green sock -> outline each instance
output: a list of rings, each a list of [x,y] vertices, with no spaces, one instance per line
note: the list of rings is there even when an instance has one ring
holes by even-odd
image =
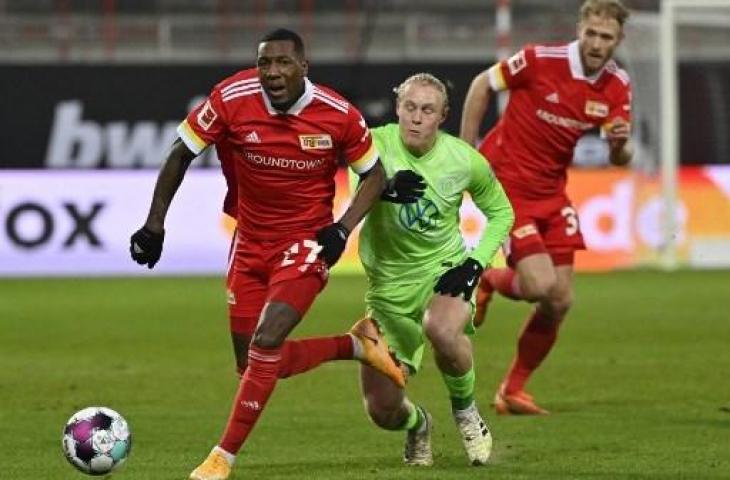
[[[423,424],[425,420],[422,410],[412,403],[408,402],[407,404],[409,409],[409,415],[405,422],[397,430],[418,430]]]
[[[467,373],[459,377],[453,377],[442,372],[443,379],[448,390],[453,410],[463,410],[470,406],[474,401],[475,374],[473,366]]]

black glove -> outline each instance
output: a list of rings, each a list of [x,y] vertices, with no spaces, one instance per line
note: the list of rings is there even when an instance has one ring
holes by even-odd
[[[145,227],[142,227],[133,234],[130,239],[130,252],[132,259],[141,265],[147,265],[151,270],[159,260],[162,252],[164,237],[164,231],[160,233],[153,232]]]
[[[469,301],[472,295],[474,289],[478,284],[483,268],[477,261],[472,258],[467,258],[462,264],[452,268],[445,272],[439,279],[433,290],[437,293],[457,297],[463,294],[465,300]]]
[[[330,267],[334,265],[340,258],[345,248],[350,231],[345,226],[338,222],[329,225],[317,231],[316,236],[317,241],[322,248],[318,255]]]
[[[380,198],[385,201],[400,204],[413,203],[423,196],[423,192],[426,187],[423,177],[411,170],[399,170],[393,177],[388,180],[386,187]]]

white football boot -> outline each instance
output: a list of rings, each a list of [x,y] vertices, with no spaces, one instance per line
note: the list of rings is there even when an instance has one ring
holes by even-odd
[[[431,446],[431,435],[433,428],[433,422],[432,417],[426,410],[419,406],[416,407],[424,414],[425,421],[417,431],[408,431],[407,434],[403,459],[405,464],[411,466],[429,466],[433,465],[433,458]]]
[[[454,419],[461,434],[464,447],[470,463],[474,466],[486,465],[491,454],[492,446],[492,436],[486,424],[479,413],[474,402],[470,406],[463,410],[453,410]]]

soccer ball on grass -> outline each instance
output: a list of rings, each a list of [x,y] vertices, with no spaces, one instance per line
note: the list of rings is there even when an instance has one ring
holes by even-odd
[[[76,468],[82,472],[92,475],[101,475],[109,473],[125,461],[131,450],[131,435],[127,422],[120,414],[113,410],[105,407],[88,407],[74,414],[67,422],[63,432],[62,443],[64,453],[68,461]]]

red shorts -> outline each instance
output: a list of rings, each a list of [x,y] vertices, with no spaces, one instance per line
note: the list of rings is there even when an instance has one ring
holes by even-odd
[[[546,253],[550,255],[555,265],[573,265],[574,251],[586,249],[580,229],[577,212],[566,195],[562,195],[553,198],[538,200],[530,200],[514,197],[510,198],[515,214],[515,221],[505,246],[505,251],[509,265],[513,267],[522,259],[533,254]]]
[[[231,330],[237,333],[253,333],[261,311],[266,303],[274,301],[288,304],[303,316],[327,282],[329,274],[326,264],[317,257],[319,247],[313,235],[300,235],[281,240],[266,240],[246,239],[239,233],[234,241],[234,255],[229,264],[229,270],[227,279],[229,312],[231,319]]]

